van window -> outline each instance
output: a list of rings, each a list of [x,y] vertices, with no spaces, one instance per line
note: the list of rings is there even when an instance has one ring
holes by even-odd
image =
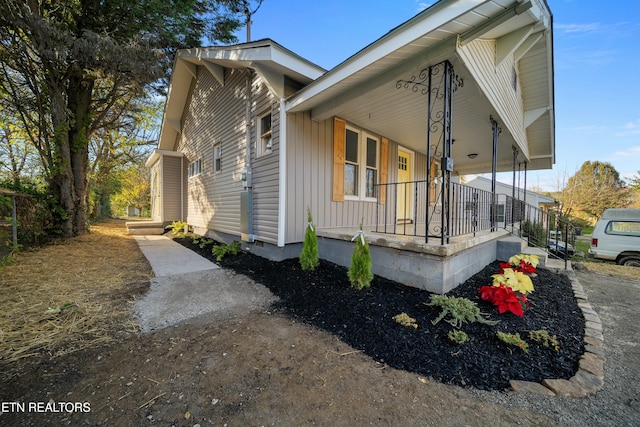
[[[636,236],[640,237],[640,222],[634,221],[610,221],[607,225],[605,232],[606,234],[619,235]]]

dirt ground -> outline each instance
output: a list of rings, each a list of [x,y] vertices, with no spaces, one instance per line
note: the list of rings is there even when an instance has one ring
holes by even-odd
[[[109,235],[123,250],[102,252],[103,262],[114,266],[120,274],[131,274],[131,280],[122,280],[124,287],[104,288],[104,282],[95,284],[101,291],[93,294],[93,300],[103,308],[97,311],[85,309],[80,297],[66,290],[65,300],[78,301],[74,326],[92,325],[89,331],[79,332],[57,342],[44,341],[41,347],[31,344],[28,357],[13,358],[11,353],[17,344],[1,347],[0,369],[5,373],[0,383],[1,425],[15,426],[86,425],[124,426],[287,425],[423,425],[456,426],[558,425],[558,417],[478,399],[472,390],[438,383],[376,362],[342,342],[333,335],[276,313],[265,311],[222,321],[205,316],[149,334],[141,334],[130,327],[131,318],[121,317],[119,322],[104,322],[102,333],[98,333],[95,324],[101,313],[127,305],[146,290],[140,283],[140,274],[148,274],[148,270],[123,272],[121,261],[142,262],[130,238],[122,234],[122,222],[111,222]],[[76,241],[21,255],[15,264],[0,273],[0,296],[4,305],[9,284],[4,271],[22,268],[20,276],[30,287],[29,269],[23,268],[26,258],[42,256],[40,268],[45,269],[54,259],[63,259],[67,245],[80,245],[89,249],[105,236],[98,230]],[[91,266],[92,258],[83,259],[76,253],[73,265],[80,265],[79,275]],[[0,344],[5,340],[8,320],[5,315],[0,326]],[[24,290],[21,302],[26,309],[35,304]],[[87,290],[88,280],[84,277],[82,289]],[[103,277],[110,274],[104,265]],[[51,319],[38,321],[46,325]]]

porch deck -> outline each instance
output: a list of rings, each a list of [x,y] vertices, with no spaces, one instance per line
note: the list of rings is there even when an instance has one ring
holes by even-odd
[[[443,294],[456,287],[497,259],[499,241],[510,235],[509,231],[502,229],[493,232],[487,231],[478,232],[474,235],[463,235],[450,238],[449,243],[441,246],[440,241],[425,243],[424,237],[419,237],[378,233],[364,227],[366,238],[369,244],[372,261],[372,272],[377,275],[407,285],[433,292]],[[319,254],[321,258],[346,267],[350,265],[353,248],[352,238],[357,232],[357,228],[317,229]]]

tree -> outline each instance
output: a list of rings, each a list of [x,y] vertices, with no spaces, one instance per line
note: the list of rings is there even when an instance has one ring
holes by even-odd
[[[140,165],[134,165],[125,169],[119,170],[110,176],[112,182],[117,189],[111,196],[109,201],[113,210],[120,215],[127,215],[127,211],[128,207],[136,207],[142,212],[150,212],[150,192],[149,173],[148,169]]]
[[[61,209],[59,219],[64,237],[86,232],[88,213],[88,194],[89,144],[94,135],[115,117],[119,117],[118,107],[126,111],[127,103],[122,98],[140,99],[148,88],[163,89],[176,49],[199,46],[204,33],[210,40],[225,43],[236,41],[233,33],[242,23],[221,0],[0,0],[0,88],[12,102],[30,141],[38,152],[49,188]]]
[[[316,233],[313,224],[313,219],[309,207],[307,210],[308,217],[308,221],[303,244],[303,248],[299,257],[299,261],[303,270],[314,270],[319,264],[319,259],[317,239]]]
[[[573,176],[569,178],[566,185],[561,194],[561,200],[565,208],[565,214],[569,214],[574,210],[579,210],[597,219],[601,216],[605,209],[627,207],[631,202],[631,193],[617,171],[610,163],[597,161],[586,161]]]
[[[633,176],[630,180],[630,188],[634,191],[640,194],[640,170],[638,170],[635,176]]]
[[[116,192],[121,191],[119,185],[114,185],[116,181],[112,175],[116,172],[132,167],[144,175],[144,162],[156,144],[157,134],[162,112],[162,103],[150,97],[140,100],[130,101],[126,97],[120,101],[127,104],[126,112],[113,119],[114,123],[105,126],[97,131],[90,140],[89,149],[89,157],[90,161],[88,177],[91,193],[90,206],[92,219],[110,215],[109,200]]]
[[[352,286],[353,287],[359,290],[369,287],[374,276],[371,271],[372,264],[368,242],[365,240],[362,224],[360,224],[359,232],[354,236],[355,244],[350,267],[348,270],[348,277]]]

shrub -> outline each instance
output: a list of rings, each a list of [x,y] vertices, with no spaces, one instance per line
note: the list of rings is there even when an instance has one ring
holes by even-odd
[[[302,251],[299,259],[302,270],[313,270],[318,266],[319,262],[317,238],[313,225],[311,211],[307,208],[308,220]]]
[[[498,332],[497,335],[500,340],[510,345],[516,346],[526,353],[528,353],[528,343],[521,339],[519,333],[511,334],[502,332]]]
[[[165,229],[170,230],[172,234],[180,238],[181,238],[185,237],[186,233],[185,229],[186,230],[188,226],[188,223],[184,221],[173,221],[171,225],[166,226]]]
[[[542,247],[546,247],[546,234],[544,226],[541,222],[535,222],[530,220],[526,220],[522,222],[521,229],[524,237],[528,237],[531,244],[535,246]]]
[[[350,267],[348,271],[348,276],[352,286],[357,289],[362,289],[370,286],[370,283],[373,279],[373,275],[371,271],[371,260],[368,243],[365,239],[361,223],[360,230],[353,239],[356,241]]]
[[[539,330],[531,331],[529,333],[529,338],[532,340],[542,344],[545,347],[550,347],[559,352],[559,346],[556,335],[550,336],[548,332],[544,329]]]
[[[393,317],[393,320],[402,325],[403,326],[409,327],[418,328],[418,326],[415,319],[409,316],[404,312],[402,313],[397,315]]]
[[[459,330],[453,330],[448,332],[448,338],[453,342],[457,344],[463,344],[469,341],[468,335],[463,331]]]
[[[440,307],[442,310],[440,314],[436,319],[432,321],[433,325],[444,319],[453,326],[457,328],[462,327],[463,323],[470,322],[477,322],[489,325],[494,325],[499,322],[489,320],[483,317],[481,311],[474,302],[466,298],[456,297],[450,297],[443,295],[432,295],[430,301],[427,305]],[[445,319],[447,315],[451,318]]]
[[[230,244],[225,244],[217,245],[213,247],[212,252],[215,255],[218,262],[222,260],[226,255],[237,255],[241,250],[241,245],[239,241],[235,241]]]

